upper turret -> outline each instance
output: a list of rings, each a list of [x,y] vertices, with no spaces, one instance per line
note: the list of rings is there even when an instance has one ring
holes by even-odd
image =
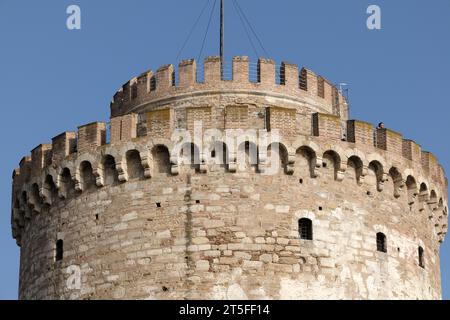
[[[231,66],[224,64],[224,77],[221,77],[221,69],[220,58],[213,56],[205,59],[203,66],[198,66],[195,60],[185,60],[180,63],[176,72],[174,65],[166,65],[159,68],[156,72],[147,71],[125,83],[115,94],[111,103],[111,118],[132,112],[138,112],[150,105],[165,103],[167,99],[174,97],[209,95],[213,92],[226,93],[236,93],[243,92],[247,94],[262,95],[270,97],[287,99],[301,103],[305,103],[315,112],[327,113],[339,116],[344,120],[348,119],[348,104],[342,93],[326,79],[305,68],[298,69],[297,65],[283,62],[278,67],[272,59],[259,59],[256,64],[250,63],[248,57],[234,57]]]

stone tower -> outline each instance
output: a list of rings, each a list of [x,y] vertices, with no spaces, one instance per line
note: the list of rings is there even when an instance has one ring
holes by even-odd
[[[447,231],[448,209],[447,181],[442,167],[430,152],[422,151],[418,144],[389,129],[375,129],[367,122],[348,119],[348,104],[340,92],[324,78],[307,69],[283,62],[279,67],[269,58],[251,64],[247,57],[235,57],[222,78],[219,57],[208,57],[200,68],[193,59],[181,62],[176,71],[173,65],[162,66],[156,73],[148,71],[130,80],[115,94],[112,102],[110,124],[98,122],[78,127],[78,132],[65,132],[53,138],[51,143],[39,145],[20,161],[20,167],[13,171],[11,231],[20,248],[20,298],[25,299],[341,299],[441,299],[439,247]],[[179,133],[199,137],[180,147]],[[238,132],[233,139],[224,132]]]

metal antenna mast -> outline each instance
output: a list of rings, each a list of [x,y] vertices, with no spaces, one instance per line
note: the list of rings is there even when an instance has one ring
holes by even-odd
[[[221,73],[221,77],[223,80],[224,70],[224,0],[221,0],[220,11],[220,53]]]

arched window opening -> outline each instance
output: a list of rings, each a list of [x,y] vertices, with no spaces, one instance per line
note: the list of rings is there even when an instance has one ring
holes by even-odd
[[[427,186],[425,183],[421,183],[419,193],[419,201],[422,202],[427,202],[429,199],[428,187]]]
[[[61,187],[60,185],[61,195],[66,198],[67,198],[70,192],[74,191],[75,185],[74,181],[72,179],[70,170],[68,168],[64,168],[61,174],[60,181]]]
[[[180,159],[180,164],[187,165],[196,172],[200,172],[200,153],[198,148],[195,144],[191,143],[187,143],[182,146],[180,153],[181,161]]]
[[[219,167],[225,169],[225,171],[228,171],[228,166],[229,162],[228,157],[228,149],[225,143],[218,141],[216,142],[215,142],[211,150],[211,163],[214,164]]]
[[[340,158],[338,154],[334,151],[328,151],[324,153],[322,161],[323,167],[323,172],[325,176],[332,179],[337,180],[340,161]]]
[[[87,161],[83,161],[80,166],[80,175],[82,186],[82,190],[85,191],[91,189],[95,186],[96,186],[96,179],[93,173],[93,169],[91,163]]]
[[[313,240],[313,234],[312,225],[312,221],[309,219],[305,218],[301,218],[298,222],[299,233],[300,239],[305,240]]]
[[[431,210],[434,211],[438,209],[439,207],[438,198],[435,190],[431,190],[428,202],[429,205]]]
[[[107,185],[112,185],[118,182],[118,173],[116,167],[116,163],[114,157],[110,155],[106,155],[104,158],[102,163],[103,165],[104,184]]]
[[[296,175],[302,179],[306,177],[315,178],[316,154],[311,148],[304,146],[296,150],[295,169],[294,171]]]
[[[39,193],[39,187],[35,182],[32,186],[30,195],[29,200],[31,207],[34,211],[39,212],[40,212],[41,207],[43,202],[41,197]]]
[[[30,208],[28,204],[28,195],[26,191],[23,191],[21,194],[19,201],[19,203],[24,211],[26,219],[27,218],[29,218],[30,212]]]
[[[288,153],[286,148],[283,144],[279,143],[272,143],[267,150],[267,156],[268,164],[267,162],[268,167],[266,169],[268,173],[272,169],[273,173],[281,172],[287,173],[288,157]]]
[[[53,196],[57,191],[57,189],[52,176],[51,175],[47,175],[45,181],[45,189],[51,193]]]
[[[246,141],[238,146],[237,165],[240,171],[245,171],[249,170],[253,172],[258,172],[258,159],[259,157],[258,152],[258,148],[256,144],[252,142]]]
[[[346,170],[346,174],[347,178],[351,180],[356,181],[357,184],[360,184],[360,179],[362,175],[363,165],[362,160],[356,156],[351,156],[348,160],[348,169]]]
[[[369,163],[368,172],[367,183],[376,187],[377,191],[382,191],[383,189],[383,166],[377,161],[373,161]]]
[[[393,183],[393,189],[394,187],[393,193],[395,198],[399,198],[401,195],[401,193],[400,193],[403,182],[402,177],[400,173],[397,168],[393,167],[389,170],[389,176],[390,176]]]
[[[386,235],[380,232],[376,234],[377,250],[377,251],[385,253],[387,252]]]
[[[142,165],[141,158],[139,152],[136,150],[131,150],[126,153],[126,157],[127,171],[129,180],[142,179],[144,179],[144,169]]]
[[[408,193],[408,202],[410,205],[414,203],[415,198],[417,194],[417,185],[415,180],[414,177],[410,176],[408,176],[406,182],[407,189]]]
[[[47,175],[45,179],[44,185],[43,192],[45,199],[45,203],[49,205],[51,205],[54,197],[57,195],[57,189],[52,176],[51,175]]]
[[[159,146],[154,147],[152,151],[153,164],[154,170],[154,175],[159,174],[168,174],[172,171],[171,170],[170,156],[168,148],[162,145],[157,145]]]

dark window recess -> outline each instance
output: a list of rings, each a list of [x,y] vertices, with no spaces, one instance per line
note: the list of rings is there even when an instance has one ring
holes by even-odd
[[[200,204],[200,200],[196,200],[196,204]]]
[[[156,89],[157,83],[155,75],[154,77],[153,75],[150,79],[150,89],[151,91],[155,91]]]
[[[96,221],[97,220],[99,219],[99,215],[97,213],[95,216]]]
[[[159,202],[157,202],[156,205],[157,208],[161,208],[161,203]]]
[[[216,156],[216,152],[217,151],[213,150],[211,152],[211,158],[215,158]]]
[[[306,218],[301,218],[303,219],[299,219],[298,223],[299,233],[300,239],[305,240],[313,240],[313,233],[312,226],[312,222],[311,220]]]
[[[55,260],[57,261],[61,261],[63,258],[63,241],[62,239],[58,239],[56,243],[56,251]]]
[[[138,94],[138,91],[137,84],[135,85],[133,85],[131,89],[131,98],[133,99],[137,98]]]
[[[303,184],[303,179],[299,179],[299,183],[302,184]]]
[[[419,265],[420,267],[425,268],[424,254],[424,250],[420,245],[418,249]]]
[[[376,234],[377,247],[377,251],[386,253],[387,252],[386,237],[383,233],[380,232]]]
[[[322,98],[326,97],[325,96],[325,90],[324,85],[325,87],[324,78],[320,77],[319,76],[317,81],[318,89],[318,96]]]
[[[302,68],[301,73],[300,71],[299,81],[300,89],[307,91],[308,87],[307,80],[307,73],[306,69]]]
[[[320,211],[324,210],[323,209],[320,205],[318,209],[320,210],[318,211]]]

